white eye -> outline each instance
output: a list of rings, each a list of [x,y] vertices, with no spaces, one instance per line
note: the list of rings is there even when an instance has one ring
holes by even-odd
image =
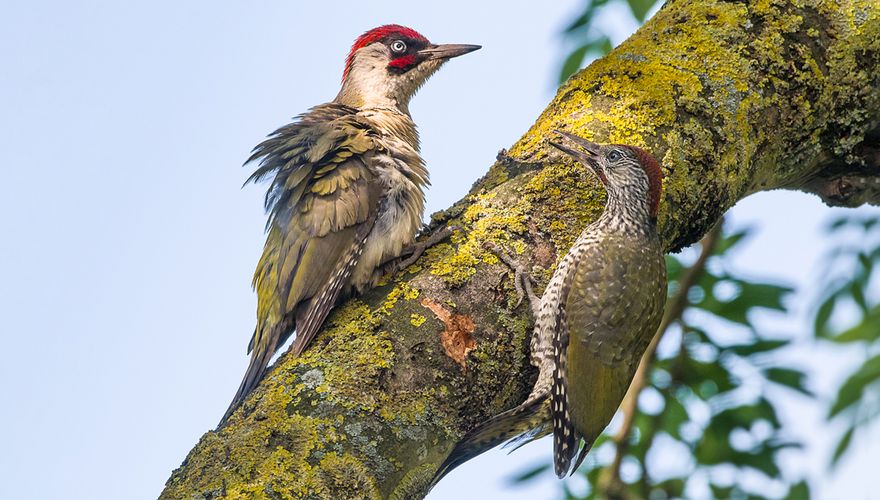
[[[400,40],[395,40],[397,41],[392,42],[390,46],[391,50],[396,53],[401,53],[405,52],[407,47],[405,43],[404,42]]]
[[[615,162],[621,159],[621,155],[618,151],[614,150],[612,150],[609,154],[608,152],[607,159],[610,161]]]

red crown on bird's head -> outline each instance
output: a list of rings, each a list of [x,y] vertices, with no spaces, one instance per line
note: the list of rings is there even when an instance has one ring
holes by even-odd
[[[401,25],[393,24],[389,24],[374,28],[364,33],[355,40],[347,57],[342,79],[344,82],[347,77],[349,72],[356,52],[360,49],[373,43],[381,41],[391,37],[397,37],[409,40],[416,40],[428,43],[428,39],[418,32],[410,28]]]
[[[635,154],[646,174],[649,182],[649,189],[648,193],[650,212],[655,218],[658,214],[662,185],[663,174],[662,169],[659,163],[652,154],[641,148],[635,146],[625,145],[628,148]]]

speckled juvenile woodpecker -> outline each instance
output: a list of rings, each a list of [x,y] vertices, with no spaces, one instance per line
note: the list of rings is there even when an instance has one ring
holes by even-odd
[[[245,376],[223,420],[227,418],[261,380],[274,353],[296,332],[291,350],[298,356],[312,339],[341,295],[371,287],[379,276],[382,265],[400,256],[422,226],[425,188],[428,184],[428,172],[420,154],[417,130],[408,110],[409,102],[418,89],[446,60],[481,48],[476,45],[435,45],[413,29],[397,25],[386,25],[370,30],[356,39],[345,62],[341,89],[334,101],[314,107],[292,123],[280,128],[255,148],[248,162],[259,161],[259,166],[248,181],[271,179],[265,203],[268,214],[266,243],[252,282],[258,297],[256,329],[247,348],[251,356]]]
[[[525,403],[483,422],[463,438],[437,472],[435,482],[458,465],[506,440],[515,448],[552,432],[554,439],[554,469],[560,478],[576,470],[621,403],[643,354],[661,322],[667,292],[664,253],[656,231],[656,222],[661,192],[662,174],[658,163],[647,151],[628,145],[598,145],[567,133],[559,132],[573,147],[563,143],[550,143],[592,169],[607,189],[607,203],[601,217],[585,229],[559,264],[541,298],[530,297],[536,322],[531,342],[531,363],[540,369],[537,381]],[[509,255],[502,259],[518,269],[517,279],[522,279],[523,271]]]

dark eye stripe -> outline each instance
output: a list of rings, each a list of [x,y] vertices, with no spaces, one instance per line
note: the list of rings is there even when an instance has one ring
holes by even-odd
[[[393,51],[393,44],[398,41],[405,44],[405,53],[413,53],[426,47],[430,44],[424,41],[403,37],[390,37],[381,41]]]

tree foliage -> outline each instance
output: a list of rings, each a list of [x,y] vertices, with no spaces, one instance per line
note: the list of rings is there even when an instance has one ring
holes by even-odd
[[[863,352],[864,362],[850,373],[836,391],[837,395],[830,404],[827,416],[829,421],[842,421],[846,429],[840,438],[831,459],[831,464],[835,466],[849,448],[857,431],[880,417],[880,330],[880,297],[877,293],[880,282],[880,242],[875,229],[880,228],[880,218],[873,216],[846,216],[832,220],[827,229],[828,237],[842,242],[830,251],[825,259],[820,301],[815,314],[814,333],[820,343],[832,349],[842,346],[856,347]]]

